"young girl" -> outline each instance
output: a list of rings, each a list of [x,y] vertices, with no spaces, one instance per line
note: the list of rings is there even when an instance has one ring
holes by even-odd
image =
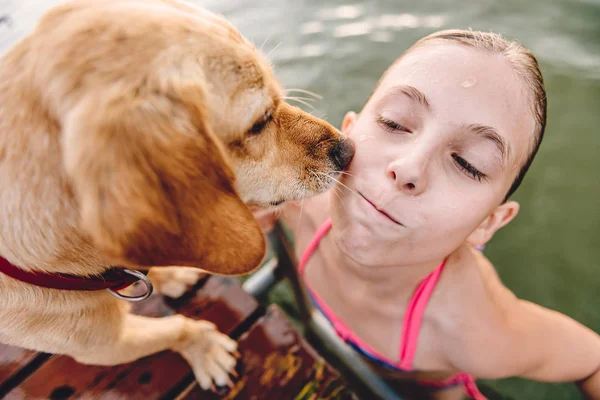
[[[542,77],[536,59],[526,48],[490,33],[452,30],[435,33],[418,41],[386,71],[361,113],[347,113],[341,130],[355,140],[356,154],[336,190],[304,202],[302,214],[299,206],[287,205],[282,215],[295,235],[300,272],[314,301],[341,336],[388,378],[417,380],[439,399],[461,399],[463,392],[475,399],[484,399],[474,383],[474,377],[492,379],[516,376],[547,382],[574,381],[588,398],[600,399],[600,336],[564,315],[520,299],[503,286],[491,263],[476,249],[488,242],[496,231],[514,219],[520,206],[508,198],[517,189],[536,153],[543,136],[546,119],[546,101]],[[269,215],[256,215],[267,226]]]

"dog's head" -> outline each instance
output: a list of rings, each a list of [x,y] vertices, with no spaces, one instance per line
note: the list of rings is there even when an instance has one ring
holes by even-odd
[[[225,19],[206,11],[173,1],[169,3],[201,20],[204,25],[196,34],[199,41],[196,45],[204,64],[204,78],[208,83],[205,87],[205,106],[207,110],[211,129],[223,144],[229,161],[237,178],[236,187],[240,196],[247,205],[262,207],[277,205],[285,201],[300,199],[320,193],[331,187],[337,174],[346,167],[354,153],[353,144],[327,123],[285,102],[283,89],[274,76],[270,65],[261,53],[249,42]]]
[[[264,254],[264,238],[246,205],[264,207],[317,194],[331,187],[334,176],[348,164],[353,154],[353,146],[330,125],[284,102],[282,89],[275,79],[269,66],[256,49],[223,19],[207,12],[173,0],[116,0],[111,2],[79,0],[55,9],[45,16],[35,32],[27,40],[37,59],[47,60],[44,64],[36,63],[35,81],[50,115],[62,126],[62,155],[66,172],[80,207],[81,223],[97,247],[116,262],[136,266],[188,265],[223,274],[239,274],[248,272],[259,264]]]

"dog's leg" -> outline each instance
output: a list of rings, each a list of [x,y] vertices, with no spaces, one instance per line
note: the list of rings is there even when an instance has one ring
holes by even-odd
[[[106,326],[98,328],[95,334],[115,339],[101,344],[91,345],[87,344],[70,354],[74,359],[81,363],[97,365],[116,365],[136,360],[145,356],[165,350],[172,350],[178,352],[189,362],[200,385],[204,389],[209,389],[214,381],[219,387],[230,383],[229,373],[235,368],[236,360],[230,353],[236,351],[237,343],[227,336],[219,332],[212,323],[205,321],[197,321],[178,315],[161,318],[150,318],[126,313],[121,323],[114,326]]]
[[[214,383],[220,386],[230,384],[229,372],[233,371],[237,359],[231,354],[237,347],[237,342],[219,332],[211,322],[193,320],[178,314],[161,318],[150,318],[129,313],[130,305],[104,293],[86,294],[66,292],[65,296],[72,296],[68,301],[61,297],[32,299],[31,304],[40,304],[43,299],[45,307],[35,307],[29,310],[21,308],[0,311],[3,322],[0,326],[0,336],[6,344],[27,348],[47,353],[67,355],[84,364],[112,366],[133,361],[164,350],[172,350],[181,354],[189,363],[201,387],[207,390]]]
[[[202,277],[207,273],[197,268],[183,267],[155,267],[150,269],[147,275],[154,287],[156,291],[168,297],[177,298],[181,297],[189,287],[193,285]]]

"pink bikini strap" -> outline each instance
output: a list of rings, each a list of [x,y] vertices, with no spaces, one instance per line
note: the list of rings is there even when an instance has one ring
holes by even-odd
[[[472,376],[465,373],[461,373],[462,379],[463,386],[465,390],[466,394],[475,400],[488,400],[479,390],[476,384],[475,380]]]
[[[388,359],[374,349],[351,331],[345,324],[327,305],[321,298],[311,287],[306,281],[305,284],[311,294],[313,299],[318,305],[321,311],[331,323],[339,336],[345,341],[350,340],[374,356],[391,364],[396,365],[394,361]],[[300,276],[305,272],[307,262],[316,249],[320,241],[327,233],[330,229],[332,225],[331,219],[328,219],[320,226],[311,242],[303,254],[298,267]]]
[[[433,381],[419,380],[419,384],[420,383],[427,386],[441,388],[446,388],[455,385],[460,384],[463,388],[466,395],[475,400],[488,400],[478,389],[475,380],[471,375],[461,372],[444,381]]]
[[[450,380],[444,383],[449,384],[459,383],[462,384],[465,394],[475,400],[487,400],[487,398],[481,393],[477,387],[475,380],[471,375],[464,373],[459,373]]]
[[[318,228],[318,229],[315,235],[309,245],[306,249],[302,256],[298,267],[298,271],[301,276],[304,272],[305,268],[308,261],[318,246],[321,239],[325,236],[332,226],[332,222],[330,218]]]
[[[403,319],[402,330],[400,341],[400,355],[399,353],[400,366],[402,369],[411,370],[417,347],[418,338],[422,320],[425,309],[442,271],[445,265],[445,259],[437,268],[420,283],[409,303]]]
[[[400,354],[398,367],[407,370],[411,370],[416,351],[419,332],[424,311],[428,301],[434,289],[445,264],[445,260],[428,276],[420,283],[409,303],[408,307],[403,319],[402,332],[400,339]],[[318,246],[320,241],[332,227],[331,219],[327,219],[318,229],[315,235],[303,254],[298,267],[299,274],[303,275],[308,261],[315,251]],[[336,325],[343,325],[338,319],[319,298],[315,296],[330,320],[337,322]],[[346,336],[352,337],[355,341],[371,351],[372,349],[345,328]]]

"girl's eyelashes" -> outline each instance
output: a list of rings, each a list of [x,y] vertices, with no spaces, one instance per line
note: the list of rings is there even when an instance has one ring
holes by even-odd
[[[453,159],[458,168],[470,178],[480,182],[483,180],[487,180],[487,175],[483,173],[470,163],[466,160],[457,154],[452,154]],[[406,128],[399,123],[391,119],[379,115],[376,119],[377,124],[385,130],[392,133],[404,132],[407,133],[412,133],[412,131]]]
[[[458,154],[453,154],[452,156],[456,163],[459,168],[471,178],[476,180],[480,182],[483,180],[487,180],[487,176],[476,168],[463,158],[457,155]]]
[[[390,119],[386,118],[382,116],[377,117],[377,122],[381,127],[389,132],[402,132],[411,133],[411,131],[400,124]]]

